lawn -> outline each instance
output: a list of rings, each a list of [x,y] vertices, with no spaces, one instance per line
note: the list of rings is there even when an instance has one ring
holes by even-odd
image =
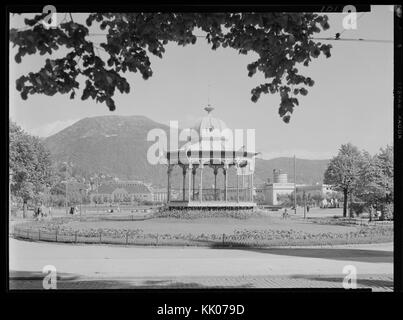
[[[201,233],[208,234],[231,234],[238,230],[244,229],[255,230],[292,230],[316,234],[324,232],[341,233],[345,233],[352,232],[357,230],[357,226],[331,225],[316,224],[308,220],[296,219],[291,218],[286,220],[276,217],[263,217],[259,218],[241,219],[229,218],[209,218],[186,220],[182,220],[174,218],[157,218],[140,221],[70,221],[63,225],[74,230],[103,229],[141,229],[144,233],[157,234],[165,234],[188,233],[196,235]]]

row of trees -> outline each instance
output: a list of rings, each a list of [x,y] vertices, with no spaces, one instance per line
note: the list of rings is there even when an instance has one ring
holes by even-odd
[[[393,218],[393,198],[394,200],[393,183],[394,170],[393,161],[393,146],[387,146],[381,149],[378,153],[372,156],[367,151],[361,151],[355,146],[350,143],[341,146],[338,155],[331,159],[324,176],[324,183],[333,185],[335,190],[343,192],[343,216],[347,217],[347,210],[348,202],[358,201],[368,207],[381,211],[382,218]],[[349,213],[352,214],[352,209]]]

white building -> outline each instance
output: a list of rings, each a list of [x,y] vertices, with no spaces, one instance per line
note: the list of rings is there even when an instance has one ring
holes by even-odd
[[[278,197],[282,195],[287,195],[291,194],[294,190],[294,183],[289,183],[287,173],[283,173],[279,170],[273,169],[273,182],[268,182],[256,188],[256,203],[263,205],[279,205]]]

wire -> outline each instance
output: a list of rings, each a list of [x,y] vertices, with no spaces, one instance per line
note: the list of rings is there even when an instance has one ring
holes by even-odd
[[[317,40],[336,41],[353,41],[364,42],[383,43],[393,43],[393,40],[375,39],[371,39],[355,38],[357,39],[351,38],[337,38],[339,39],[333,38],[312,38],[310,39]]]
[[[318,40],[337,41],[351,41],[370,42],[389,43],[393,43],[393,40],[376,39],[352,38],[341,38],[323,37],[313,37],[309,39]],[[87,36],[104,36],[109,35],[106,33],[91,33]],[[205,38],[206,36],[199,35],[195,35],[196,37],[201,38]],[[363,16],[362,14],[361,17]]]

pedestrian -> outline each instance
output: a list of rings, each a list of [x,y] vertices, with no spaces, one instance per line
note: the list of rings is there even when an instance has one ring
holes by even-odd
[[[70,209],[70,214],[73,215],[74,215],[74,210],[75,210],[73,206],[71,206]]]
[[[40,207],[37,205],[34,210],[34,218],[38,219],[39,217],[40,211]]]
[[[40,203],[37,207],[36,212],[36,217],[39,221],[41,219],[42,215],[42,210],[41,205]]]
[[[41,203],[40,206],[40,211],[41,217],[42,219],[45,215],[45,207],[43,203]]]
[[[287,208],[284,208],[283,215],[283,219],[286,219],[288,215],[288,211]]]

